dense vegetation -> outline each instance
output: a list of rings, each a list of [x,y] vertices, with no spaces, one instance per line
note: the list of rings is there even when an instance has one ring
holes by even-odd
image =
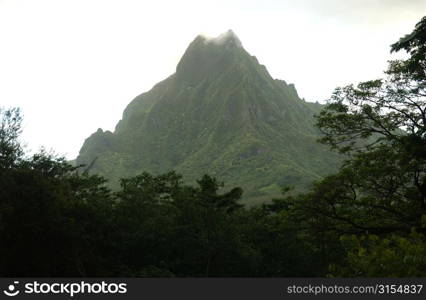
[[[329,103],[317,117],[317,124],[323,135],[322,142],[345,154],[348,158],[338,172],[316,182],[308,193],[286,196],[263,205],[249,208],[241,205],[242,188],[233,188],[224,193],[220,182],[208,175],[201,176],[195,185],[184,185],[181,176],[174,172],[156,176],[146,173],[120,180],[120,187],[112,192],[102,176],[88,174],[88,169],[71,166],[65,160],[43,152],[27,157],[19,142],[21,117],[18,109],[0,110],[0,118],[0,251],[0,276],[299,276],[360,276],[391,277],[426,276],[426,17],[411,34],[392,45],[392,51],[407,50],[409,58],[390,62],[385,79],[370,81],[337,89]]]
[[[304,101],[298,97],[295,87],[281,80],[274,80],[263,66],[243,48],[234,33],[229,32],[219,41],[209,41],[200,35],[190,44],[177,66],[175,74],[154,86],[151,90],[135,98],[127,107],[114,132],[98,130],[86,140],[77,159],[77,164],[90,164],[95,161],[90,171],[103,176],[112,182],[112,187],[118,187],[119,178],[134,176],[144,171],[157,175],[173,170],[184,176],[185,183],[193,183],[204,174],[208,173],[224,181],[227,187],[240,186],[245,192],[243,196],[245,203],[260,203],[280,195],[280,186],[287,185],[295,186],[297,191],[306,190],[311,182],[336,171],[340,163],[337,154],[330,151],[327,147],[316,142],[320,133],[314,125],[314,114],[319,113],[321,105]]]
[[[0,276],[245,276],[274,276],[308,275],[314,271],[308,260],[299,266],[293,263],[294,257],[309,257],[310,253],[304,254],[298,250],[310,251],[287,224],[282,224],[280,218],[263,209],[244,210],[237,202],[243,192],[239,187],[223,194],[217,194],[221,183],[206,175],[199,180],[197,187],[183,185],[181,177],[173,172],[159,176],[153,176],[147,173],[131,178],[121,180],[121,189],[112,193],[105,185],[105,180],[98,176],[81,173],[62,159],[43,153],[24,159],[16,139],[19,128],[19,110],[8,110],[3,112],[3,131],[7,136],[1,135],[0,204],[0,238],[3,245],[0,249]]]

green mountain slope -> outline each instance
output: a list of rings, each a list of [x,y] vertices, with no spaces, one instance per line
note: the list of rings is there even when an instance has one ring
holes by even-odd
[[[259,64],[255,57],[246,52],[233,32],[229,31],[215,39],[209,39],[199,36],[191,43],[176,68],[176,73],[156,85],[149,91],[135,98],[127,107],[114,132],[99,130],[86,139],[76,162],[89,164],[96,158],[92,170],[102,174],[116,183],[120,177],[132,176],[143,171],[159,173],[173,169],[183,174],[188,181],[192,181],[207,173],[216,176],[228,185],[240,185],[245,191],[246,198],[261,200],[280,193],[280,185],[294,185],[300,189],[336,168],[338,164],[337,156],[316,142],[319,133],[314,126],[313,115],[321,109],[320,105],[303,101],[298,96],[294,86],[281,80],[274,80],[263,65]]]

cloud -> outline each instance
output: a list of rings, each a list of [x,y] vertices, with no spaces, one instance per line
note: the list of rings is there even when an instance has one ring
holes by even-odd
[[[219,45],[223,44],[228,41],[232,40],[237,46],[242,47],[242,44],[240,40],[233,30],[229,29],[229,30],[223,33],[222,33],[215,37],[210,37],[205,35],[201,35],[205,40],[206,43],[213,43]]]

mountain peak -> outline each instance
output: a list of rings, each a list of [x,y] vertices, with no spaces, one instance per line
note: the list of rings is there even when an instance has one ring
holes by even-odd
[[[176,70],[177,76],[180,82],[184,82],[189,85],[193,85],[194,84],[206,76],[220,73],[222,72],[231,65],[236,63],[241,57],[248,56],[248,54],[242,46],[241,42],[237,36],[232,30],[230,30],[213,38],[202,35],[198,35],[195,39],[189,46],[185,52],[177,66]]]
[[[233,30],[229,29],[229,30],[221,34],[216,37],[212,37],[202,36],[203,37],[205,42],[208,43],[212,43],[218,45],[222,45],[233,44],[239,47],[242,47],[242,44],[240,40]]]
[[[204,174],[208,173],[224,180],[230,184],[243,187],[250,202],[280,196],[280,186],[291,185],[301,189],[330,171],[338,164],[337,156],[331,154],[325,146],[315,143],[320,134],[315,127],[313,115],[319,112],[321,106],[301,101],[293,85],[272,78],[264,67],[243,48],[237,36],[230,30],[214,38],[199,36],[192,41],[177,66],[176,73],[155,86],[149,91],[135,98],[126,108],[114,133],[99,131],[86,139],[75,164],[93,165],[92,172],[97,172],[107,177],[118,187],[119,178],[133,176],[143,171],[159,174],[173,169],[181,173],[190,182],[194,182]]]

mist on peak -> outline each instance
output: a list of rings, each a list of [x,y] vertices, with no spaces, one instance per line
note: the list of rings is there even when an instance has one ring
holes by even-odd
[[[238,37],[233,30],[229,29],[229,30],[223,33],[222,33],[215,37],[210,37],[202,35],[201,36],[204,40],[205,43],[210,43],[218,45],[223,45],[229,43],[233,43],[237,46],[242,48],[242,44],[240,39]]]
[[[179,81],[189,85],[193,85],[207,76],[215,76],[223,72],[234,65],[242,64],[245,60],[244,64],[255,62],[243,47],[241,42],[237,36],[232,30],[229,30],[213,38],[202,35],[198,35],[190,44],[176,67],[176,73]]]

